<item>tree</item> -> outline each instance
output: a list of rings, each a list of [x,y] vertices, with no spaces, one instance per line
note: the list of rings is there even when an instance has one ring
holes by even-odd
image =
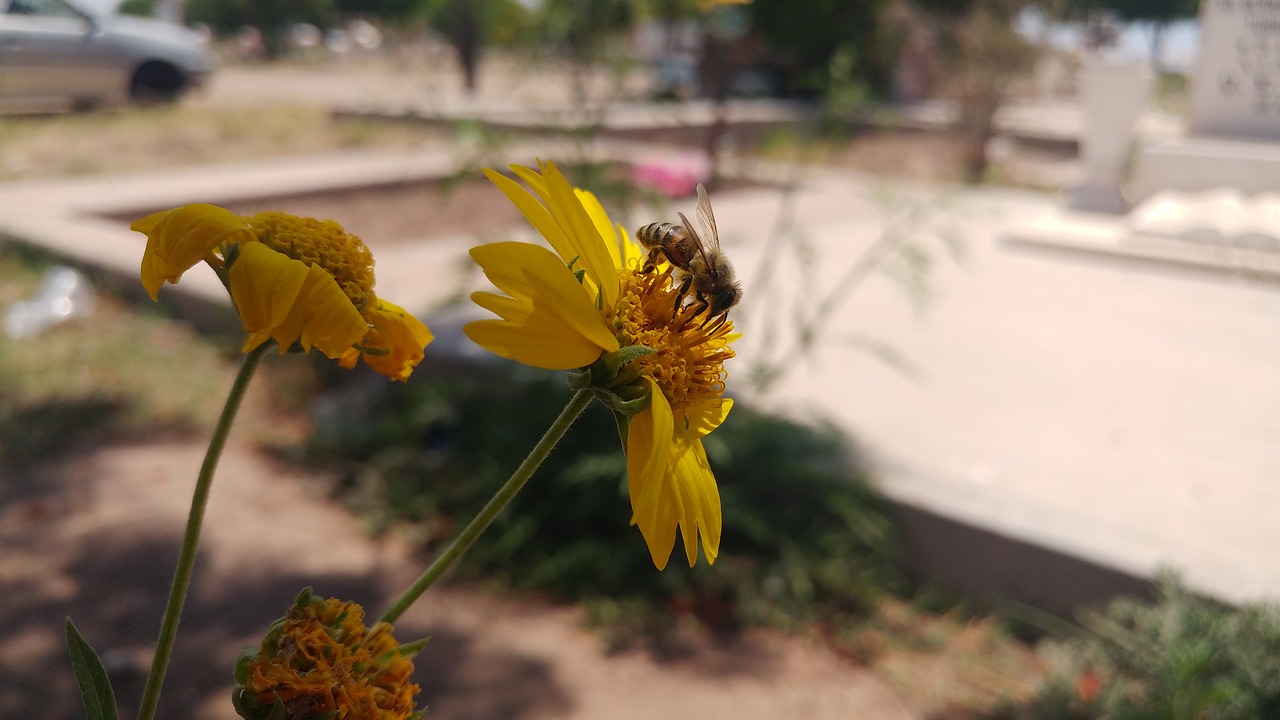
[[[1179,20],[1196,18],[1200,0],[1068,0],[1067,5],[1071,14],[1078,18],[1086,17],[1089,12],[1104,9],[1113,10],[1125,21],[1149,24],[1150,30],[1150,59],[1153,67],[1158,68],[1164,33],[1172,23]]]
[[[243,25],[255,26],[262,34],[267,52],[270,57],[277,57],[283,49],[283,33],[287,25],[294,23],[308,23],[322,27],[332,25],[337,16],[334,0],[188,0],[186,15],[189,21],[206,23],[217,32],[230,32]]]
[[[986,149],[995,132],[994,117],[1012,82],[1032,68],[1036,50],[1013,30],[1013,19],[1030,3],[1026,0],[915,0],[918,20],[930,20],[948,76],[943,79],[948,93],[957,103],[960,110],[958,129],[963,142],[962,161],[966,182],[981,182],[989,166]]]
[[[894,52],[882,21],[889,0],[810,0],[806,2],[791,0],[754,0],[748,6],[751,14],[751,33],[766,42],[776,55],[775,69],[783,94],[819,96],[825,93],[830,77],[830,63],[838,52],[853,52],[856,70],[870,86],[882,89],[887,87]]]
[[[525,33],[530,23],[529,11],[517,0],[416,0],[415,14],[443,36],[454,46],[463,75],[465,88],[469,95],[477,90],[479,60],[482,48],[496,42],[515,44]],[[379,0],[383,2],[396,2],[401,0]]]

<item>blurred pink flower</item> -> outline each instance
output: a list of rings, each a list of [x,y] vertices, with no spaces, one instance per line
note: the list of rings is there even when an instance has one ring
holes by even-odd
[[[691,154],[674,161],[655,161],[636,164],[632,169],[632,180],[637,186],[655,191],[671,198],[687,197],[693,195],[698,183],[709,181],[710,165],[705,156],[698,154]]]

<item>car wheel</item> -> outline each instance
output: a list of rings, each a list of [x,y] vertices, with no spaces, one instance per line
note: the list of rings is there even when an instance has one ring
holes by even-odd
[[[186,88],[185,78],[178,69],[166,63],[153,61],[144,64],[135,71],[130,86],[130,97],[135,104],[146,106],[169,103],[178,99]]]

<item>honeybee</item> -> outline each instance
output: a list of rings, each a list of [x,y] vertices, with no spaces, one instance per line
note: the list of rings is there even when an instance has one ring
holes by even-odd
[[[643,269],[647,272],[654,269],[660,257],[665,257],[679,272],[680,286],[676,311],[680,309],[684,297],[692,290],[696,307],[690,318],[706,311],[707,317],[704,324],[718,317],[724,318],[729,310],[742,299],[741,285],[736,281],[732,267],[721,251],[717,227],[708,194],[701,182],[697,187],[698,199],[696,213],[706,238],[706,243],[683,213],[678,213],[682,224],[658,222],[645,225],[636,231],[637,239],[649,252]]]

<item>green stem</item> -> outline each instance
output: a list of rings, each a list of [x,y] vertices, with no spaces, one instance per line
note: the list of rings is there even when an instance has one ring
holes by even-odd
[[[138,716],[139,720],[152,720],[155,715],[161,688],[172,653],[181,614],[193,571],[198,543],[213,476],[222,451],[253,374],[270,344],[265,343],[246,354],[229,394],[209,445],[195,486],[182,547],[163,618],[154,658],[144,690]]]
[[[446,571],[463,555],[514,497],[530,478],[588,404],[592,396],[590,389],[578,390],[547,431],[512,475],[450,545],[422,574],[381,617],[381,621],[393,623]]]

